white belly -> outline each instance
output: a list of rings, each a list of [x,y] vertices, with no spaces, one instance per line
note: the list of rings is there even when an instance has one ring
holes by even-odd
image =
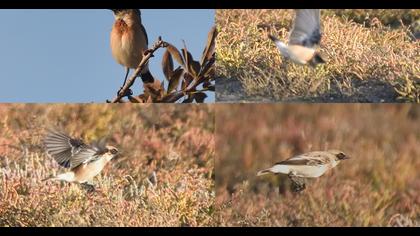
[[[325,173],[329,168],[325,165],[321,165],[323,166],[291,166],[290,170],[291,170],[292,174],[293,172],[296,176],[300,177],[311,178],[315,178],[319,177]]]
[[[315,166],[295,165],[276,165],[271,168],[272,172],[276,173],[289,174],[291,173],[299,177],[312,178],[316,178],[322,175],[329,169],[327,165]]]

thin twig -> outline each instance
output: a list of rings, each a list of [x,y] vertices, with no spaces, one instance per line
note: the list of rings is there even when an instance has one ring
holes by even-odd
[[[180,91],[176,91],[169,94],[164,97],[161,102],[168,103],[172,103],[177,101],[184,96],[189,95],[187,94],[201,93],[199,92],[211,91],[210,89],[206,88],[199,90],[195,89],[202,83],[200,82],[201,83],[196,83],[194,84],[190,87]],[[194,80],[197,81],[199,80]],[[202,77],[204,77],[203,75]],[[201,79],[200,77],[199,79]]]
[[[167,43],[163,41],[162,40],[160,36],[157,41],[154,45],[153,48],[147,50],[144,55],[139,65],[133,74],[127,81],[124,86],[120,89],[116,97],[111,101],[107,100],[108,103],[115,103],[120,102],[121,99],[127,95],[129,90],[134,83],[136,79],[140,74],[144,67],[147,63],[150,58],[153,57],[153,53],[160,48],[167,47],[168,43]]]

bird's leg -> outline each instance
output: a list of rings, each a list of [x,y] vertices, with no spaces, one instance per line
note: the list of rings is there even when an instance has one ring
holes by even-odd
[[[286,74],[287,72],[288,65],[287,67],[288,60],[283,60],[282,64],[282,68],[285,72]]]
[[[127,67],[126,69],[126,73],[123,85],[121,86],[117,93],[117,95],[119,95],[124,87],[126,83],[130,69]],[[124,96],[131,95],[132,93],[132,92],[129,88],[127,91],[127,94],[124,94]]]
[[[89,193],[93,192],[94,190],[95,192],[95,187],[93,183],[91,182],[84,182],[86,183],[82,183],[81,186]]]
[[[144,49],[143,56],[147,56],[149,53],[153,53],[153,49],[146,49],[145,51]]]
[[[289,173],[288,177],[292,182],[292,190],[295,192],[299,192],[303,191],[306,187],[305,183],[303,178],[298,177],[292,173]]]
[[[281,68],[284,73],[283,76],[284,74],[284,79],[287,79],[288,77],[288,64],[289,60],[284,57],[283,57],[281,65]]]
[[[126,73],[125,77],[124,82],[121,88],[123,88],[126,83],[129,72],[130,69],[127,67],[126,69]]]

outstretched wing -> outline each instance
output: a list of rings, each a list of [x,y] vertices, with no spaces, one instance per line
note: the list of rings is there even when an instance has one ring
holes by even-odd
[[[58,163],[60,165],[66,168],[73,168],[85,162],[94,157],[96,153],[96,149],[84,143],[83,140],[73,138],[62,132],[54,130],[49,130],[43,141],[45,149],[47,154],[55,159]]]
[[[106,137],[102,138],[93,142],[92,142],[91,146],[95,151],[95,156],[101,155],[109,151],[107,147],[106,146]],[[90,159],[89,161],[91,161]]]
[[[300,45],[311,48],[315,47],[319,43],[321,39],[320,24],[320,9],[297,9],[295,17],[294,24],[289,37],[289,45]]]

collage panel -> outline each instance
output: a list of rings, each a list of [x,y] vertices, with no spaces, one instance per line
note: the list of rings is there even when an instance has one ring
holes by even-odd
[[[214,9],[76,9],[0,9],[0,37],[3,43],[0,44],[0,62],[2,66],[0,72],[0,102],[31,103],[103,103],[107,102],[158,103],[215,103],[214,84],[214,44],[216,33],[214,26]],[[22,57],[26,63],[23,69]]]
[[[239,9],[217,9],[216,14],[216,21],[219,31],[217,42],[217,87],[216,102],[296,102],[335,103],[349,102],[358,103],[371,103],[420,102],[420,47],[419,43],[420,33],[420,9]]]
[[[420,9],[0,9],[0,156],[0,227],[198,227],[403,226],[420,226],[420,105],[420,60]]]
[[[220,104],[216,108],[216,223],[222,226],[406,226],[419,226],[420,166],[420,106],[411,104]]]
[[[173,106],[174,105],[122,104],[92,104],[88,105],[70,104],[52,104],[48,105],[34,104],[1,104],[0,109],[0,174],[0,227],[19,226],[192,226],[207,226],[212,224],[215,194],[214,189],[214,157],[215,153],[214,122],[215,115],[214,106],[210,104]]]

